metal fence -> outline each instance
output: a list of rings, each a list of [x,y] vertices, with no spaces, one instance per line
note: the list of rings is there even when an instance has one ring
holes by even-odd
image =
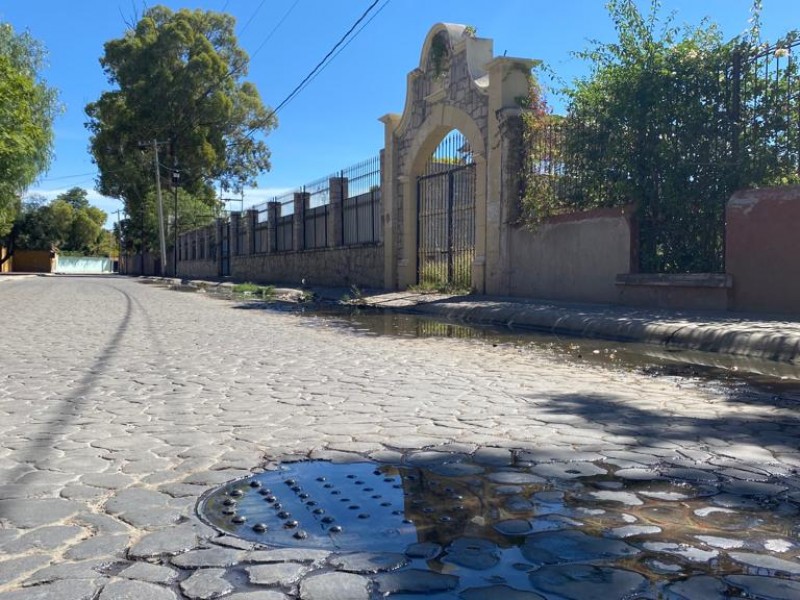
[[[283,195],[253,206],[231,221],[238,224],[218,243],[225,243],[225,254],[239,255],[327,248],[345,245],[361,245],[379,243],[382,238],[381,230],[380,155],[310,183]],[[191,232],[183,235],[181,260],[196,259],[201,250],[195,246]],[[340,210],[330,207],[333,194],[341,203]],[[216,255],[218,244],[213,242],[208,245],[208,253]],[[303,200],[303,212],[295,215],[296,201]]]
[[[276,231],[276,251],[283,252],[294,250],[294,237],[293,233],[294,225],[294,198],[290,200],[281,202],[279,216],[277,220]]]
[[[326,248],[328,244],[327,236],[330,195],[330,178],[326,177],[310,183],[302,188],[307,197],[307,207],[304,212],[303,223],[303,247],[307,249]]]
[[[342,193],[342,233],[344,245],[366,244],[380,242],[382,238],[380,212],[381,201],[380,184],[381,171],[380,157],[376,156],[366,161],[359,163],[341,171],[339,181],[348,188]]]
[[[252,253],[264,253],[269,251],[269,237],[268,233],[269,227],[269,207],[268,203],[263,203],[253,207],[251,210],[253,211],[252,230]]]
[[[538,216],[606,206],[637,203],[639,271],[652,273],[725,272],[725,206],[732,193],[739,188],[800,183],[800,74],[794,52],[800,49],[800,41],[790,39],[770,47],[738,45],[707,64],[707,70],[718,76],[673,80],[655,108],[659,118],[641,119],[646,125],[638,129],[636,118],[630,115],[631,127],[606,128],[571,117],[537,123],[526,131],[526,159],[524,177],[523,208],[528,218],[535,221]],[[635,107],[646,115],[647,107]]]

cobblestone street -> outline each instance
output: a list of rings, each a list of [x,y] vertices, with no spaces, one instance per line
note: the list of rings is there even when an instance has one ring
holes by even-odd
[[[233,303],[169,290],[124,278],[36,277],[0,283],[0,570],[0,600],[225,598],[244,600],[372,598],[383,592],[368,573],[334,562],[325,550],[268,550],[218,533],[195,516],[196,501],[211,487],[252,474],[270,460],[292,456],[346,460],[372,456],[378,460],[424,449],[465,454],[488,464],[506,464],[513,449],[548,478],[602,464],[621,469],[671,469],[696,482],[701,472],[742,502],[768,502],[793,522],[771,552],[756,555],[746,548],[730,559],[780,575],[780,583],[758,597],[800,597],[800,569],[797,507],[800,502],[800,430],[796,401],[753,390],[696,385],[689,381],[558,360],[543,350],[456,339],[366,336],[292,314],[239,308]],[[527,598],[546,597],[543,584]],[[758,590],[767,589],[764,581],[748,583]]]

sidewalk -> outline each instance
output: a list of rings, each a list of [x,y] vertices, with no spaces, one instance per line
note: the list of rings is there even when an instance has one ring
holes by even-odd
[[[468,295],[424,294],[410,291],[392,292],[366,291],[363,295],[348,301],[356,306],[423,314],[468,323],[502,326],[554,334],[652,344],[665,348],[727,354],[800,365],[800,320],[787,315],[772,315],[702,311],[682,311],[596,304],[584,304],[515,298]],[[314,295],[325,301],[340,302],[353,292],[345,288],[313,288]],[[209,288],[230,287],[232,283],[193,281],[164,278],[164,282],[179,285],[205,286]],[[301,296],[303,291],[279,288],[279,296],[291,298]]]
[[[403,310],[471,323],[499,325],[548,333],[622,341],[648,343],[670,348],[739,355],[800,365],[800,321],[781,316],[773,317],[752,314],[661,310],[593,304],[583,304],[496,297],[419,295],[401,292],[371,296],[364,300],[365,305]]]

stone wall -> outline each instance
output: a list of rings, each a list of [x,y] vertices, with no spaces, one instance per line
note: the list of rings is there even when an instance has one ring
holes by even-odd
[[[558,300],[594,302],[617,302],[619,295],[615,282],[617,274],[629,272],[631,264],[631,237],[630,214],[621,208],[595,210],[552,218],[531,231],[523,228],[512,228],[510,232],[510,262],[509,295]]]
[[[203,260],[179,260],[177,273],[178,277],[192,279],[215,278],[219,276],[219,266],[216,260],[208,259]]]
[[[231,276],[238,280],[260,283],[283,283],[291,285],[299,285],[305,279],[305,286],[317,286],[348,287],[354,285],[361,288],[375,288],[382,289],[384,285],[383,277],[384,257],[382,245],[371,245],[310,250],[281,253],[232,256],[231,261]]]
[[[344,177],[331,177],[328,183],[328,204],[314,208],[310,207],[311,193],[299,192],[293,194],[293,212],[291,216],[281,217],[281,203],[273,201],[261,207],[230,215],[230,222],[220,219],[212,226],[182,234],[179,241],[179,261],[178,276],[185,278],[205,278],[223,275],[223,265],[230,265],[225,274],[235,280],[269,284],[276,283],[299,285],[305,279],[305,285],[384,288],[384,258],[383,245],[380,241],[380,227],[356,228],[346,229],[346,211],[365,207],[372,224],[377,220],[372,218],[373,210],[380,210],[380,192],[347,196],[348,180]],[[359,245],[344,245],[345,238],[362,240]],[[286,218],[289,230],[279,229]]]

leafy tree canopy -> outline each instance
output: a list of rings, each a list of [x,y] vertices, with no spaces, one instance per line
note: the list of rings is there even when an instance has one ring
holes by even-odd
[[[57,93],[39,76],[45,54],[42,46],[27,33],[16,34],[10,24],[0,23],[0,237],[8,235],[20,205],[19,195],[29,185],[48,167],[52,156],[53,137],[52,122],[58,111]]]
[[[14,226],[12,235],[15,247],[26,249],[49,249],[55,246],[60,252],[88,255],[109,253],[108,240],[110,232],[103,229],[107,216],[105,212],[89,204],[86,190],[76,187],[58,196],[50,204],[40,197],[35,197],[23,203],[21,212]]]
[[[129,216],[139,215],[154,184],[153,153],[140,151],[140,143],[155,140],[168,143],[160,151],[160,160],[167,168],[179,164],[181,185],[186,192],[212,204],[214,196],[211,180],[221,182],[223,188],[237,190],[246,185],[255,185],[255,175],[270,168],[270,154],[265,142],[252,138],[255,133],[267,134],[277,124],[274,114],[263,105],[256,87],[241,79],[247,74],[248,56],[238,45],[234,32],[234,18],[227,14],[185,9],[175,12],[163,6],[156,6],[146,11],[136,25],[121,38],[106,42],[101,64],[114,90],[103,93],[99,99],[86,107],[91,138],[91,152],[100,172],[97,188],[102,194],[123,199]]]
[[[533,221],[554,213],[613,205],[637,204],[640,269],[646,272],[714,272],[723,269],[724,205],[732,193],[739,188],[800,182],[797,159],[800,147],[797,119],[800,109],[797,82],[800,75],[799,62],[787,59],[799,36],[793,31],[771,46],[759,40],[759,0],[755,0],[750,31],[726,42],[716,26],[706,20],[695,26],[677,27],[673,15],[663,15],[659,0],[651,0],[649,13],[640,12],[634,0],[610,0],[607,6],[618,36],[610,43],[594,42],[587,51],[576,53],[590,65],[590,73],[568,89],[568,114],[562,122],[531,116],[528,120],[529,167],[526,173],[526,212]]]

